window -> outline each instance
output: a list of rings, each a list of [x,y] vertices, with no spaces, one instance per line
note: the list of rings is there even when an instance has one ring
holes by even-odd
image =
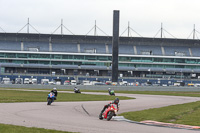
[[[80,55],[74,55],[74,59],[81,60],[85,59],[84,58],[84,56]]]
[[[96,60],[96,57],[94,56],[86,56],[85,59],[88,60]]]
[[[161,58],[154,58],[154,62],[163,62],[163,59]]]
[[[185,59],[175,59],[175,63],[185,63]]]
[[[21,53],[20,53],[16,55],[18,56],[16,57],[21,58],[27,58],[27,54]]]
[[[163,62],[168,63],[174,63],[174,59],[172,58],[165,58],[164,57]]]
[[[16,58],[16,54],[14,53],[6,53],[6,57],[9,58]]]
[[[97,60],[104,61],[108,61],[108,57],[104,56],[99,56],[98,55]]]
[[[5,54],[4,53],[0,53],[0,57],[5,57]]]
[[[52,55],[52,58],[55,59],[62,59],[62,55]]]
[[[32,58],[37,58],[41,57],[37,54],[29,54],[29,56],[27,57]]]
[[[40,58],[45,58],[49,59],[50,57],[50,55],[46,54],[40,54]]]

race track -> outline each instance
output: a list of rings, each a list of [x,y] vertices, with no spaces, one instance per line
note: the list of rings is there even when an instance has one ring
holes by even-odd
[[[193,133],[198,131],[183,129],[179,129],[163,127],[152,126],[130,123],[123,121],[119,121],[113,120],[109,121],[103,120],[99,120],[98,117],[99,114],[104,105],[108,103],[108,101],[92,101],[88,102],[56,102],[49,106],[46,105],[46,102],[30,103],[0,103],[0,123],[19,125],[29,127],[37,127],[51,129],[66,131],[86,133],[170,133]],[[131,100],[120,100],[120,108],[119,113],[131,111],[141,110],[150,108],[154,108],[171,105],[192,102],[200,100],[200,98],[194,97],[186,97],[166,96],[150,95],[128,94],[116,94],[119,96],[125,96],[134,97],[137,99]],[[94,94],[109,95],[106,93],[97,93],[87,92],[87,94]]]

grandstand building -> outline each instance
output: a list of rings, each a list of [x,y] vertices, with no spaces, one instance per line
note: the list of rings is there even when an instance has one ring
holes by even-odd
[[[81,77],[90,76],[96,76],[108,78],[111,78],[112,60],[112,36],[95,36],[73,35],[63,35],[41,34],[13,33],[0,33],[0,67],[1,77],[7,75],[24,76],[28,75],[47,76],[52,76],[52,74],[56,76],[63,77],[77,76]],[[200,40],[182,39],[150,38],[138,37],[119,37],[119,76],[123,76],[125,78],[150,78],[183,79],[197,79],[200,75]]]

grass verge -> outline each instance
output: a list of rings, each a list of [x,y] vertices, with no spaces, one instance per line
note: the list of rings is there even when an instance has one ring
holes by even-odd
[[[46,100],[48,92],[28,91],[10,90],[0,90],[0,103],[18,102],[46,102]],[[100,101],[109,100],[113,100],[117,97],[116,96],[96,95],[84,94],[66,93],[58,93],[57,102],[75,101]],[[119,96],[118,98],[122,99],[121,100],[131,99],[133,98],[123,97]]]
[[[200,91],[192,92],[175,91],[133,91],[129,90],[125,91],[121,91],[115,90],[115,93],[119,93],[132,94],[139,94],[154,95],[164,95],[179,96],[183,96],[196,97],[200,97]],[[108,93],[108,91],[104,90],[81,90],[81,92],[101,92]],[[29,90],[49,90],[50,92],[50,89],[38,89],[32,88],[34,89],[26,88],[24,89]],[[3,89],[12,89],[10,90],[14,89],[12,90],[17,89],[22,89],[20,88],[0,88],[0,90]],[[73,88],[72,90],[66,89],[59,89],[59,91],[73,91]]]
[[[0,132],[3,133],[71,133],[73,132],[68,132],[62,131],[52,130],[40,128],[31,128],[20,126],[8,125],[4,124],[0,124]]]
[[[133,94],[140,94],[155,95],[163,95],[178,96],[183,96],[196,97],[200,97],[200,91],[198,92],[189,92],[175,91],[116,91],[116,93],[120,93]]]
[[[151,120],[155,121],[171,123],[180,124],[191,125],[196,126],[200,126],[200,101],[196,102],[195,102],[183,104],[175,105],[159,108],[150,109],[141,111],[130,112],[119,114],[130,120],[137,121]]]
[[[162,95],[177,96],[183,96],[196,97],[200,97],[200,91],[198,92],[191,92],[175,91],[132,91],[126,90],[128,91],[115,91],[115,93],[119,93],[132,94],[138,94],[153,95]],[[81,90],[84,92],[104,92],[108,93],[108,91],[98,90]]]

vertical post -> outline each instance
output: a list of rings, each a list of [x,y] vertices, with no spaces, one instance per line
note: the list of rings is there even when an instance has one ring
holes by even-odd
[[[24,51],[24,44],[22,40],[21,43],[21,51]]]
[[[161,39],[162,37],[163,31],[162,22],[161,25]]]
[[[113,30],[112,45],[112,82],[118,82],[118,53],[119,37],[119,10],[114,10],[113,15]]]
[[[61,19],[61,35],[63,35],[63,19]]]
[[[29,33],[29,19],[28,17],[27,29],[27,33]]]
[[[49,52],[52,52],[52,40],[50,36],[49,39]]]
[[[128,23],[128,36],[129,38],[130,30],[129,21]]]
[[[193,35],[193,39],[195,39],[195,31],[196,33],[195,29],[195,25],[194,23]]]
[[[94,29],[95,27],[94,31],[94,35],[95,37],[97,35],[96,30],[96,19],[95,21],[95,25]]]

